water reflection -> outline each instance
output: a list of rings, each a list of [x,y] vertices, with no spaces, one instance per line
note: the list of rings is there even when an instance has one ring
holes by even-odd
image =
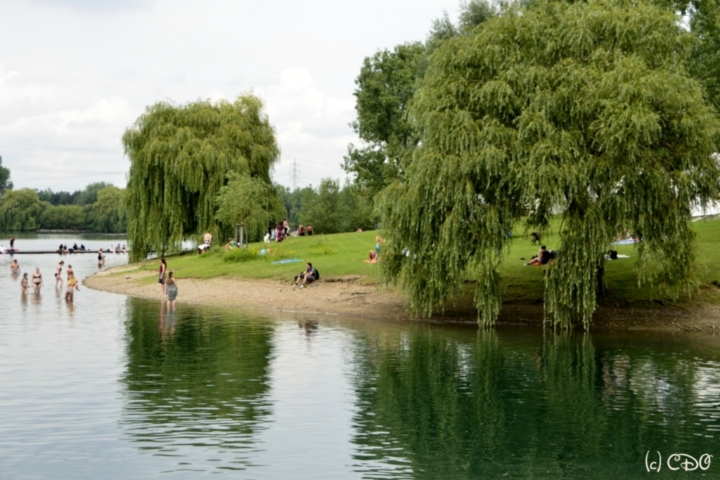
[[[160,456],[178,456],[178,469],[207,469],[206,461],[217,461],[220,469],[242,469],[251,464],[252,452],[258,450],[255,437],[272,411],[267,397],[269,390],[269,363],[272,356],[272,325],[266,322],[217,321],[212,312],[184,305],[176,311],[169,311],[157,302],[128,298],[127,341],[127,367],[122,382],[126,385],[126,400],[121,425],[141,448]],[[197,449],[210,449],[205,455],[198,455]]]
[[[706,390],[720,391],[720,377],[677,350],[681,343],[622,346],[613,338],[567,335],[542,336],[513,332],[479,331],[475,336],[466,331],[440,333],[429,325],[392,333],[372,332],[358,337],[354,353],[355,363],[354,380],[358,410],[355,418],[356,470],[371,478],[557,478],[563,476],[574,478],[623,478],[646,475],[643,459],[647,450],[696,454],[716,452],[717,442],[714,436],[720,425],[717,404],[698,394],[699,371]]]

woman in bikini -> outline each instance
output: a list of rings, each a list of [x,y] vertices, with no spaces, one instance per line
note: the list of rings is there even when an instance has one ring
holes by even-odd
[[[39,294],[40,292],[40,288],[45,285],[44,284],[40,271],[39,267],[36,267],[36,271],[33,273],[32,280],[34,291],[34,293]]]
[[[29,286],[28,275],[27,273],[24,273],[21,282],[21,287],[22,295],[27,295]]]
[[[55,276],[56,280],[56,288],[59,287],[57,286],[62,287],[63,282],[62,275],[62,270],[64,263],[64,261],[60,261],[57,267],[56,268]]]
[[[14,259],[10,266],[11,274],[12,275],[19,275],[20,273],[20,268],[18,263],[16,259]]]
[[[158,283],[162,284],[161,285],[161,291],[164,295],[166,292],[166,274],[167,266],[166,262],[164,258],[161,258],[160,262],[159,271],[159,278]]]

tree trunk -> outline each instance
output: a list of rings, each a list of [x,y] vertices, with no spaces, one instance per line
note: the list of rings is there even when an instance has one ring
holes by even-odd
[[[605,272],[604,265],[604,258],[598,261],[596,269],[596,290],[598,297],[603,297],[611,294],[611,292],[608,288],[604,280],[604,276]]]

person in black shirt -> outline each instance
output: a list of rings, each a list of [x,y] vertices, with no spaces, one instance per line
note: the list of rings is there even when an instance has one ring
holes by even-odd
[[[300,288],[304,288],[306,284],[309,284],[319,279],[320,278],[319,273],[312,265],[309,261],[308,261],[306,270],[298,275],[294,277],[294,282],[292,285],[293,288],[299,284],[300,284]]]

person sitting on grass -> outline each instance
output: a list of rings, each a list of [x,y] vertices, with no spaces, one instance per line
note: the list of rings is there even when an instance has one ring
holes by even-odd
[[[306,270],[302,272],[298,275],[294,277],[294,282],[292,285],[293,288],[300,284],[300,288],[304,288],[306,284],[309,284],[319,279],[320,278],[319,273],[312,265],[312,263],[308,262]]]
[[[553,257],[552,252],[548,251],[545,245],[541,246],[537,256],[533,258],[530,262],[526,263],[525,262],[525,266],[537,266],[544,265],[548,264]]]
[[[364,261],[364,263],[374,264],[377,263],[378,259],[378,257],[377,253],[373,250],[369,250],[369,259]]]
[[[237,244],[235,240],[231,238],[230,238],[228,242],[225,246],[225,250],[231,250],[237,248]]]

